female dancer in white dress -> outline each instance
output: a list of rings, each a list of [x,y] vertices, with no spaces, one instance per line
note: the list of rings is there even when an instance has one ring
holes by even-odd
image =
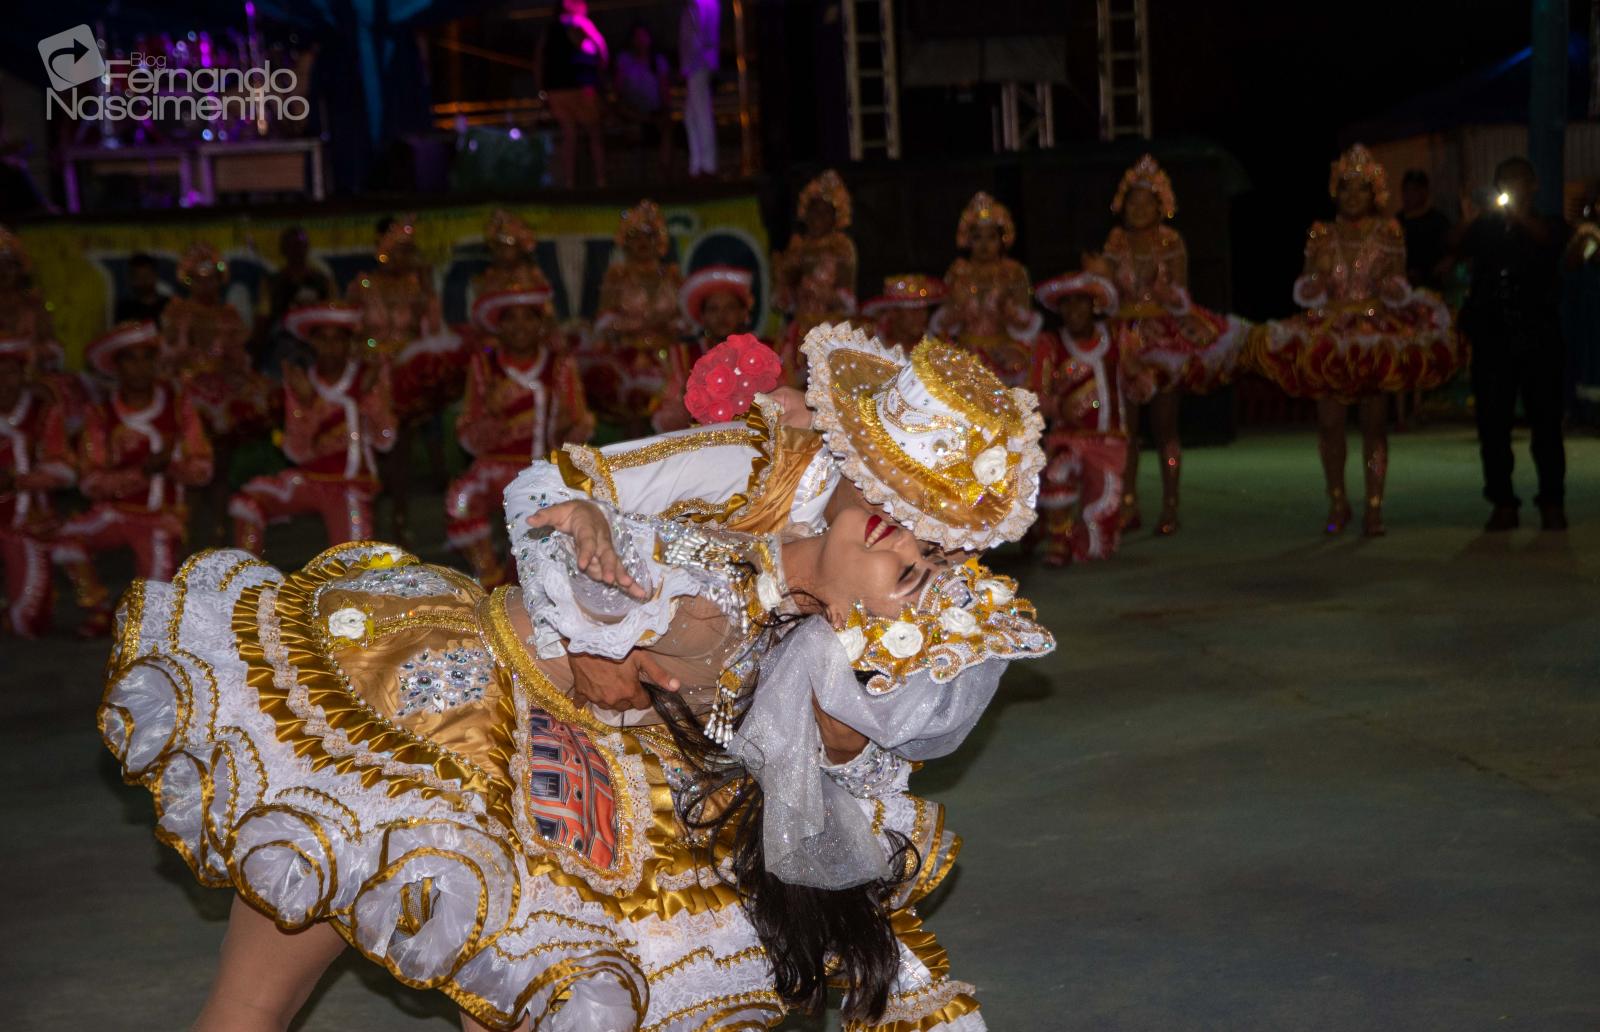
[[[510,507],[521,585],[487,595],[469,579],[379,544],[342,545],[288,576],[239,552],[210,552],[190,561],[171,583],[138,582],[124,600],[100,726],[128,776],[156,796],[159,836],[180,851],[201,881],[239,890],[219,972],[199,1029],[284,1029],[328,963],[349,943],[409,985],[442,989],[462,1007],[468,1028],[713,1029],[771,1026],[790,1008],[815,1009],[831,973],[847,982],[846,1015],[866,1028],[981,1029],[970,987],[949,979],[943,953],[908,908],[948,874],[957,844],[938,808],[905,792],[908,764],[953,750],[989,701],[1007,659],[1044,654],[1053,645],[1011,583],[973,564],[937,569],[910,535],[883,517],[849,509],[826,528],[757,536],[620,513],[601,504],[527,499]],[[656,690],[654,711],[603,722],[568,696],[570,651],[617,658],[645,649],[671,692]],[[600,512],[640,599],[580,574],[572,531]],[[529,515],[549,536],[525,537]]]

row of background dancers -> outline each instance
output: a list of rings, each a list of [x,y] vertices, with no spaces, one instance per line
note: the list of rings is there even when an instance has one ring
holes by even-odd
[[[11,604],[37,596],[41,554],[68,565],[92,633],[105,629],[109,594],[92,578],[92,554],[107,547],[133,547],[141,575],[162,578],[183,547],[187,525],[182,486],[199,489],[213,536],[259,551],[265,525],[308,511],[321,514],[330,543],[372,535],[378,495],[392,500],[390,535],[406,541],[417,431],[460,397],[457,437],[474,462],[446,491],[448,537],[488,584],[505,576],[489,536],[502,489],[519,467],[562,444],[587,441],[602,423],[623,437],[681,429],[692,421],[683,401],[690,370],[714,343],[749,328],[755,295],[748,270],[714,265],[685,277],[667,258],[670,242],[662,209],[647,200],[622,214],[593,327],[558,323],[530,227],[499,210],[484,230],[492,264],[474,280],[471,323],[448,327],[410,216],[380,223],[373,267],[355,277],[339,304],[332,283],[287,239],[287,264],[268,285],[268,303],[286,311],[282,391],[259,371],[247,348],[251,330],[223,296],[227,264],[209,245],[193,246],[178,267],[187,294],[157,308],[158,321],[122,323],[87,349],[91,376],[66,374],[17,238],[0,239],[0,293],[12,298],[2,331],[15,370],[0,380],[0,412],[11,412],[25,392],[42,412],[12,422],[5,529]],[[1325,531],[1339,534],[1356,515],[1345,486],[1346,414],[1355,404],[1363,438],[1362,532],[1380,535],[1387,468],[1386,396],[1438,387],[1461,367],[1466,351],[1440,298],[1407,282],[1404,235],[1389,216],[1386,173],[1360,145],[1334,162],[1328,183],[1336,218],[1312,225],[1294,297],[1301,314],[1259,326],[1201,307],[1190,298],[1185,241],[1172,226],[1178,203],[1168,175],[1147,155],[1123,174],[1110,207],[1119,222],[1081,268],[1037,284],[1010,255],[1017,229],[1005,205],[980,192],[958,220],[959,257],[941,278],[912,272],[888,277],[880,295],[858,304],[850,195],[836,172],[823,173],[799,194],[799,230],[773,259],[775,303],[788,318],[775,344],[789,386],[805,385],[800,339],[817,324],[853,322],[907,347],[929,332],[971,348],[1008,384],[1029,386],[1045,400],[1050,452],[1034,539],[1051,565],[1111,555],[1122,532],[1139,526],[1137,425],[1145,409],[1160,461],[1161,505],[1153,530],[1167,536],[1179,530],[1181,395],[1211,392],[1249,370],[1318,405],[1319,449],[1330,502]],[[225,472],[239,443],[278,427],[289,467],[232,489]],[[92,504],[86,513],[59,521],[47,496],[77,481]],[[12,629],[37,633],[39,617],[13,615]],[[139,415],[158,395],[171,412]]]

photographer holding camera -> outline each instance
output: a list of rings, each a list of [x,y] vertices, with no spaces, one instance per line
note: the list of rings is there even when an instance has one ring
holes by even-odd
[[[1562,432],[1565,356],[1559,316],[1561,263],[1570,232],[1563,220],[1534,213],[1533,204],[1537,183],[1532,164],[1524,157],[1511,157],[1496,166],[1492,202],[1483,209],[1469,197],[1463,196],[1463,219],[1453,238],[1452,256],[1471,263],[1470,289],[1458,323],[1472,346],[1471,372],[1486,499],[1494,506],[1485,531],[1506,531],[1518,527],[1520,500],[1513,490],[1511,432],[1519,395],[1531,430],[1531,453],[1536,469],[1542,530],[1563,531],[1568,527],[1564,506],[1565,454]]]

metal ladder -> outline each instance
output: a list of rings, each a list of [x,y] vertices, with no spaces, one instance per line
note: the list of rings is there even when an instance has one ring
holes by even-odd
[[[1148,24],[1148,0],[1096,0],[1099,49],[1100,136],[1104,141],[1125,137],[1150,137],[1152,133],[1150,90]]]
[[[872,154],[898,159],[901,154],[898,89],[895,50],[895,24],[892,0],[843,0],[851,159],[858,161]]]
[[[1052,83],[1044,81],[1029,83],[1008,80],[1002,84],[996,151],[1021,151],[1034,144],[1043,149],[1055,146]]]

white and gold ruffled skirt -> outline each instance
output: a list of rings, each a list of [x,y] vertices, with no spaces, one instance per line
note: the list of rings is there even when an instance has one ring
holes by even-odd
[[[355,948],[409,986],[440,989],[483,1024],[506,1029],[532,1014],[538,1027],[624,1027],[655,1031],[770,1027],[784,1016],[763,951],[733,891],[675,817],[670,779],[677,761],[669,737],[648,729],[618,731],[576,708],[520,646],[508,620],[504,589],[491,597],[461,573],[422,564],[391,546],[361,543],[334,548],[288,576],[240,551],[212,551],[192,557],[170,583],[137,582],[123,598],[99,725],[127,780],[151,790],[159,838],[179,852],[202,884],[232,888],[287,931],[325,920]],[[908,910],[893,917],[902,946],[902,973],[881,1029],[957,1031],[983,1027],[968,986],[949,980],[943,951]],[[912,903],[942,882],[959,845],[934,804],[902,796],[871,802],[878,827],[904,828],[925,860],[902,899]],[[577,1012],[609,1015],[598,1026],[581,1023]]]

